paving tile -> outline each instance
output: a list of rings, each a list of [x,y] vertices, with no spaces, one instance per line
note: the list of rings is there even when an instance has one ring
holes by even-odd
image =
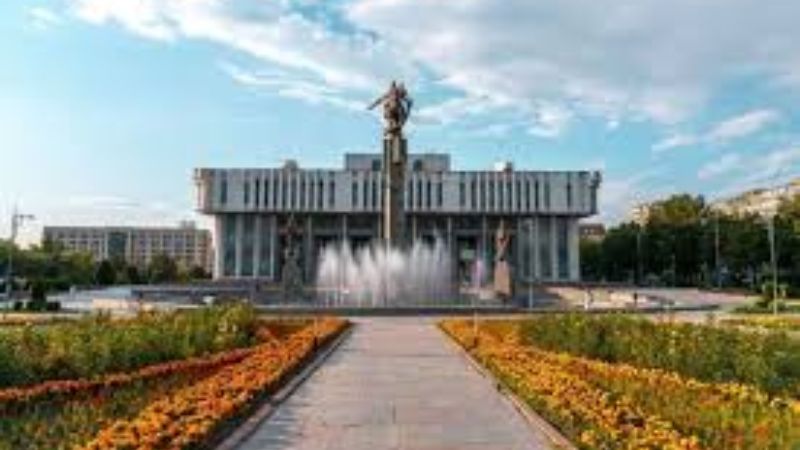
[[[399,449],[432,450],[460,449],[525,450],[550,448],[546,436],[529,425],[497,392],[492,384],[473,369],[435,326],[430,318],[359,318],[350,338],[241,446],[241,450],[318,450]]]

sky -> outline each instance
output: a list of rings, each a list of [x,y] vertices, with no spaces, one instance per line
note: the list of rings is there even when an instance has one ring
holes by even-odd
[[[0,10],[0,237],[8,236],[12,207],[37,216],[21,232],[22,242],[37,242],[43,225],[169,225],[185,219],[208,223],[193,212],[192,170],[196,167],[269,167],[292,157],[303,167],[340,167],[344,152],[377,151],[381,125],[378,116],[365,108],[394,78],[405,82],[416,103],[407,132],[412,151],[447,152],[457,169],[490,169],[496,161],[512,161],[518,169],[602,170],[599,222],[613,223],[624,219],[632,204],[686,191],[717,199],[754,187],[772,185],[800,175],[800,3],[789,1],[725,0],[564,0],[554,1],[505,0],[2,0]]]

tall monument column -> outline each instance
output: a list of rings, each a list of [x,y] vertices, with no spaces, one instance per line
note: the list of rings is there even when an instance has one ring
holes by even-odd
[[[394,247],[403,247],[407,238],[405,231],[405,220],[403,208],[404,202],[404,192],[407,161],[407,140],[401,136],[393,136],[383,139],[383,161],[384,189],[382,212],[383,217],[382,238],[385,244]]]
[[[406,169],[408,160],[407,141],[403,133],[403,127],[410,115],[411,108],[413,103],[403,84],[393,81],[387,91],[370,105],[369,110],[382,104],[384,122],[383,145],[383,193],[381,238],[386,246],[401,247],[405,246],[407,237],[403,207],[404,203],[403,195],[405,186]]]

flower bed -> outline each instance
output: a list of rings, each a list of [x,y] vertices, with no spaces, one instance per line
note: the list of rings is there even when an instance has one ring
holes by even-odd
[[[134,418],[149,405],[188,387],[195,385],[225,368],[241,362],[259,352],[264,352],[270,348],[282,355],[286,345],[292,345],[292,337],[305,329],[313,331],[310,320],[304,319],[259,320],[255,338],[262,344],[252,347],[224,351],[208,356],[151,365],[130,372],[114,373],[88,379],[49,381],[37,385],[0,390],[0,449],[71,449],[84,444],[96,436],[98,432],[115,422]]]
[[[269,344],[263,344],[255,348],[253,353],[239,362],[228,366],[200,382],[174,392],[150,404],[134,418],[118,421],[103,430],[83,448],[88,449],[144,448],[153,449],[179,449],[202,445],[238,416],[263,395],[272,391],[310,356],[319,344],[331,339],[345,327],[346,322],[336,319],[325,319],[292,335],[279,347]]]
[[[742,327],[750,327],[761,328],[771,330],[775,330],[795,332],[800,332],[800,316],[784,316],[762,315],[755,315],[755,316],[728,318],[722,320],[721,323],[724,325]]]
[[[234,348],[252,345],[256,340],[254,334],[258,326],[258,317],[253,309],[245,306],[232,306],[175,312],[144,313],[132,319],[114,320],[106,316],[96,316],[70,322],[36,327],[26,326],[5,330],[0,334],[0,388],[30,385],[50,380],[87,379],[113,372],[131,371],[152,364],[201,356]]]
[[[470,322],[454,320],[442,322],[442,328],[519,396],[557,427],[580,447],[589,449],[652,448],[692,449],[699,448],[740,449],[793,449],[800,443],[800,403],[792,399],[768,396],[754,387],[727,383],[707,383],[684,377],[674,372],[592,360],[571,355],[538,349],[522,341],[517,324],[509,322],[482,325],[476,344]]]
[[[769,393],[800,397],[800,342],[781,333],[750,333],[732,328],[686,323],[659,323],[628,315],[610,314],[553,314],[518,322],[520,336],[524,341],[541,349],[571,354],[611,362],[624,362],[639,367],[655,368],[674,371],[685,376],[711,382],[735,382],[754,385]]]

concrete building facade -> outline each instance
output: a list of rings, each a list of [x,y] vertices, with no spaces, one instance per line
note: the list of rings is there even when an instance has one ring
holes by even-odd
[[[146,267],[156,254],[165,254],[174,259],[178,265],[187,268],[198,266],[209,272],[213,270],[213,251],[210,231],[196,228],[193,223],[184,223],[177,227],[163,227],[159,228],[139,227],[44,226],[42,240],[61,244],[67,251],[77,251],[90,253],[95,261],[99,261],[120,258],[137,267]]]
[[[588,171],[515,171],[510,163],[485,171],[453,171],[447,154],[410,154],[404,196],[406,228],[411,240],[443,239],[453,258],[454,280],[467,281],[473,265],[478,258],[491,265],[494,249],[494,234],[502,219],[512,235],[511,262],[517,281],[570,282],[580,280],[578,220],[597,213],[597,195],[601,174]],[[344,169],[302,169],[293,160],[277,168],[243,168],[239,169],[201,168],[194,170],[197,210],[213,217],[216,254],[213,273],[216,279],[252,279],[270,282],[279,282],[287,222],[292,217],[300,236],[302,270],[306,284],[314,281],[317,257],[324,247],[344,240],[357,248],[374,242],[380,237],[382,194],[382,156],[375,154],[346,154]]]
[[[764,217],[768,217],[776,213],[782,201],[790,199],[795,196],[800,194],[800,177],[785,184],[768,188],[753,189],[742,193],[732,197],[722,199],[712,202],[711,206],[716,209],[725,213],[738,215],[755,214]]]

